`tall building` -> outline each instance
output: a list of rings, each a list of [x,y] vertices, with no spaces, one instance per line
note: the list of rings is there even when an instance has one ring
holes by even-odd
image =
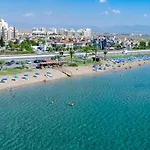
[[[18,29],[17,31],[15,27],[9,27],[8,29],[8,33],[7,38],[8,40],[12,40],[17,39],[18,35]]]
[[[84,30],[82,29],[80,29],[76,31],[75,35],[78,36],[83,36],[84,34]]]
[[[47,31],[48,35],[58,34],[57,33],[57,29],[55,28],[50,28],[48,32]]]
[[[0,19],[0,39],[1,37],[5,40],[12,40],[17,39],[18,35],[18,29],[17,31],[15,27],[8,27],[8,23],[6,22],[2,19]]]
[[[32,31],[32,36],[42,37],[46,35],[47,33],[46,34],[46,29],[44,28],[39,28],[41,29],[35,28],[33,28]]]
[[[68,29],[67,36],[71,36],[70,37],[75,35],[75,30],[74,29],[70,29],[69,31]]]
[[[8,27],[8,23],[6,22],[2,19],[0,19],[0,37],[1,37],[5,40],[7,40],[7,35]]]
[[[84,36],[87,37],[91,37],[92,34],[91,29],[88,28],[84,30]]]

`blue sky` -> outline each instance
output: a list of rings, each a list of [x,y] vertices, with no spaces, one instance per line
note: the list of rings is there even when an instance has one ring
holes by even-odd
[[[95,26],[102,27],[106,26],[127,25],[150,25],[150,0],[23,0],[25,1],[19,0],[0,0],[1,7],[0,12],[0,17],[3,18],[12,25],[14,25],[20,28],[27,28],[31,26],[41,25],[54,26],[65,26],[69,25],[82,26]]]

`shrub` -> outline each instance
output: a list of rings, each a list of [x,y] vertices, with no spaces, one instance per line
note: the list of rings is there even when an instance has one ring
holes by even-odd
[[[78,67],[78,64],[74,63],[70,63],[69,66],[76,67]]]

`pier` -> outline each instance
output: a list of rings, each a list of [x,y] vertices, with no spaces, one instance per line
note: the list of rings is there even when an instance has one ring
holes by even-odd
[[[72,72],[62,67],[57,67],[53,68],[56,69],[65,74],[69,77],[72,77],[73,76]]]

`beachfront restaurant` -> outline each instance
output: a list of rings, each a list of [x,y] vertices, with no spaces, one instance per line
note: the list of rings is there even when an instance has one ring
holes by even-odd
[[[45,60],[45,62],[42,62],[38,64],[38,68],[42,69],[43,68],[47,68],[54,67],[59,65],[59,62],[55,60]]]
[[[99,62],[101,60],[100,57],[96,56],[97,57],[92,57],[93,61]]]

